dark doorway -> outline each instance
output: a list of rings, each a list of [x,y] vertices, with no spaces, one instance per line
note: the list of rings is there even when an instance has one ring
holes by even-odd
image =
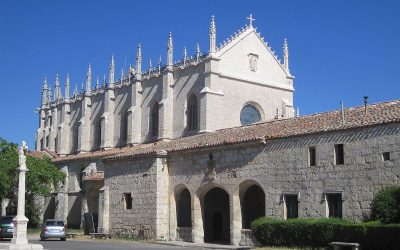
[[[203,219],[204,223],[204,236],[205,242],[228,244],[230,243],[230,224],[229,195],[223,190],[219,188],[213,188],[205,195],[204,200],[204,215]]]
[[[263,191],[260,187],[256,185],[251,185],[245,192],[242,201],[243,202],[242,207],[242,227],[246,229],[249,229],[252,221],[260,217],[266,216],[265,215],[265,195]]]
[[[191,196],[189,191],[185,188],[176,198],[176,204],[177,222],[177,226],[180,227],[191,227]]]

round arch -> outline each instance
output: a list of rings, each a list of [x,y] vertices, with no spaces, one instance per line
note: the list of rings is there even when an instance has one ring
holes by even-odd
[[[240,124],[243,125],[247,125],[263,121],[265,116],[262,107],[257,103],[253,101],[249,101],[249,102],[244,103],[241,108],[240,115]]]

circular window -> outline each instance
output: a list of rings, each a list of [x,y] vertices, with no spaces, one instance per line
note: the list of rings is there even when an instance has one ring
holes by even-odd
[[[257,108],[255,106],[248,104],[242,108],[240,115],[240,121],[242,125],[246,125],[254,123],[261,121],[261,115]]]

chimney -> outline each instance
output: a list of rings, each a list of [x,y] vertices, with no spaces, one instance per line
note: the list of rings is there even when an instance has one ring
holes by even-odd
[[[368,100],[368,96],[364,96],[364,106],[365,116],[367,113],[367,108]]]

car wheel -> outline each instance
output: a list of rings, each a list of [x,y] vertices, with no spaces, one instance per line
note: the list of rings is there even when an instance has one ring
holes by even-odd
[[[61,241],[66,241],[66,238],[60,238]]]

